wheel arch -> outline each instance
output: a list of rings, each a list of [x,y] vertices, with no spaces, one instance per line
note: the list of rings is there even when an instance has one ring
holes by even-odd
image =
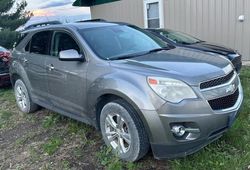
[[[30,82],[28,78],[28,76],[25,70],[21,64],[15,61],[11,64],[10,71],[10,78],[12,86],[14,87],[15,83],[16,80],[21,79],[27,87],[27,89],[29,93],[30,94],[32,99],[33,99],[32,91],[32,87]]]

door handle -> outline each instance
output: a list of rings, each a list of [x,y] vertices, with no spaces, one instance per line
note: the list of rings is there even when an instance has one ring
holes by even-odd
[[[47,66],[50,72],[51,71],[55,69],[56,68],[52,65],[54,64],[51,64]]]
[[[25,64],[29,62],[28,61],[26,58],[22,58],[24,59],[22,60]]]

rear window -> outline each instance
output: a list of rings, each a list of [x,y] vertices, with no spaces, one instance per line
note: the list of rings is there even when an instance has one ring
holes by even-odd
[[[30,52],[33,53],[45,55],[48,55],[50,50],[50,44],[52,33],[52,31],[42,31],[44,32],[35,33],[37,34],[33,35],[30,46]]]

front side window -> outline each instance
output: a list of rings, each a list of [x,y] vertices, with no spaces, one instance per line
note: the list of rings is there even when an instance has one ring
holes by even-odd
[[[45,31],[37,33],[32,37],[30,48],[30,52],[33,53],[45,55],[48,55],[49,54],[51,37],[52,33],[51,31]]]
[[[109,26],[97,28],[86,29],[80,30],[80,33],[87,42],[92,49],[100,58],[105,59],[110,59],[114,58],[118,56],[122,56],[135,54],[149,51],[153,49],[165,47],[167,44],[158,38],[152,35],[145,32],[138,28],[125,25],[118,25],[114,26]]]
[[[53,45],[52,52],[51,52],[53,56],[59,56],[59,54],[61,51],[70,50],[74,49],[74,50],[78,51],[79,55],[80,53],[80,49],[76,42],[69,34],[61,32],[56,32],[54,36],[53,43]]]

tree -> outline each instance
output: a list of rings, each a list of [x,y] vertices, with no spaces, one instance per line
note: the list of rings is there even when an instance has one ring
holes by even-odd
[[[18,27],[22,25],[28,21],[30,17],[30,13],[26,11],[25,12],[26,5],[27,7],[27,2],[24,0],[20,2],[15,2],[18,0],[0,0],[0,27],[3,29],[8,29],[12,31],[16,30]]]
[[[16,30],[16,29],[27,22],[31,16],[29,12],[25,11],[26,5],[27,7],[27,3],[25,0],[19,1],[21,0],[0,0],[0,45],[5,47],[8,48],[12,48],[18,37],[18,33],[14,31]]]

